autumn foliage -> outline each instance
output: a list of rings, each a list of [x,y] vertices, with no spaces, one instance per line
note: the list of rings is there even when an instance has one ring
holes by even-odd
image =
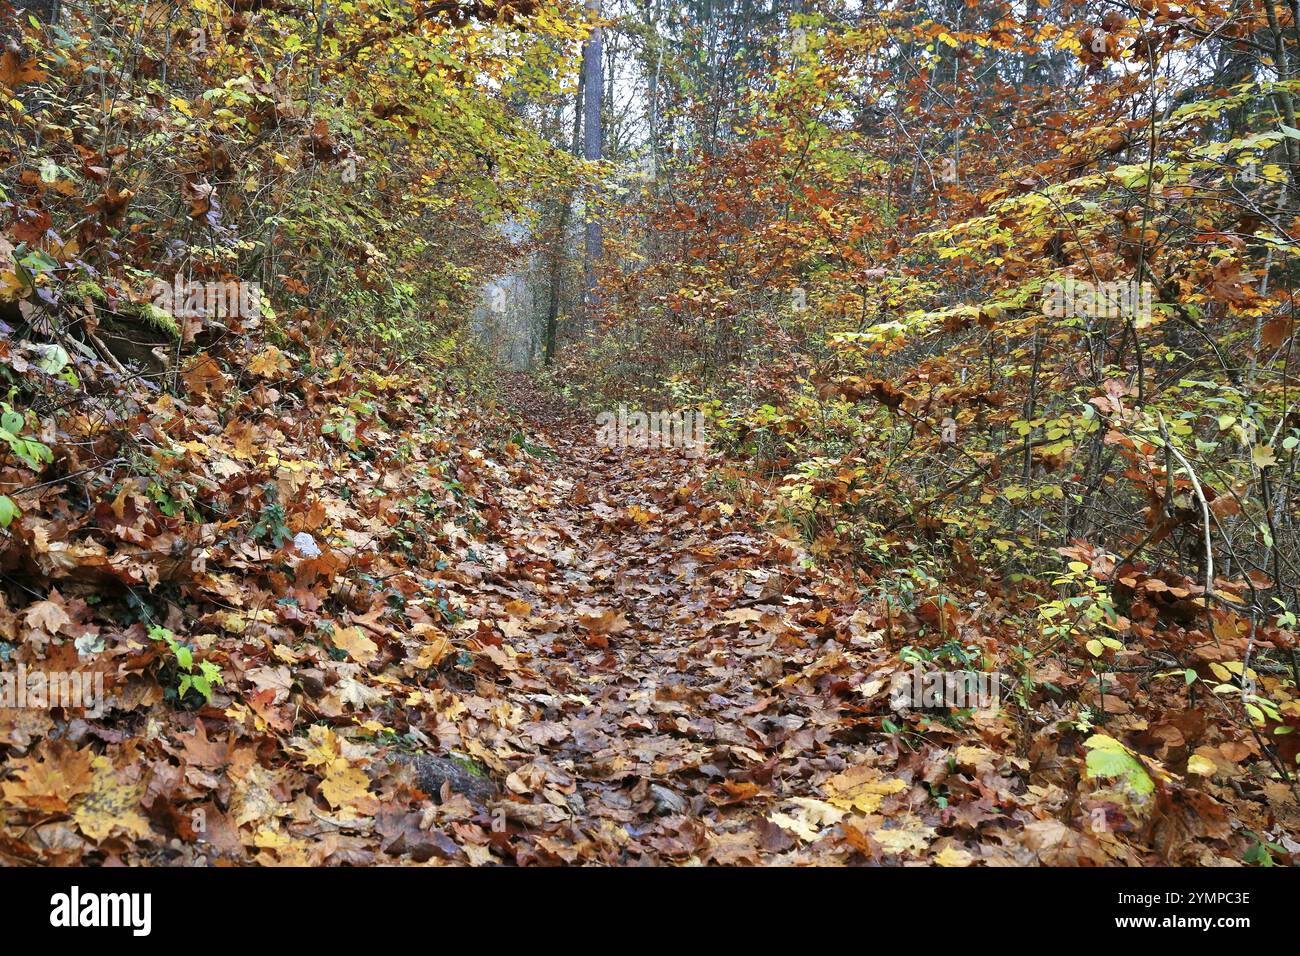
[[[55,22],[6,17],[0,76],[0,672],[94,675],[98,705],[0,706],[0,857],[16,863],[928,863],[943,865],[1288,864],[1295,855],[1300,748],[1295,311],[1300,36],[1290,8],[1271,1],[1133,5],[962,3],[701,7],[587,10],[572,2],[90,2],[67,5]],[[560,321],[556,362],[531,380],[502,372],[474,331],[483,283],[536,256],[559,282],[581,219],[601,219],[604,255]],[[604,162],[578,161],[567,122],[583,40],[598,21],[637,78],[646,130],[613,129]],[[708,420],[709,455],[605,447],[591,421],[617,403],[692,410]],[[896,702],[899,682],[922,672],[997,674],[1004,693],[992,708]]]

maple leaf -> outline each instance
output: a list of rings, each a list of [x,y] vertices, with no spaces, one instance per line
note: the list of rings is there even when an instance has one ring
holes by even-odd
[[[289,358],[275,346],[269,346],[250,360],[248,367],[253,374],[270,379],[278,378],[288,373],[291,368]]]
[[[341,757],[341,748],[336,734],[327,726],[317,724],[310,727],[308,733],[308,744],[300,744],[296,747],[302,755],[307,766],[313,768],[328,767]]]
[[[1281,347],[1294,332],[1295,326],[1294,316],[1286,316],[1275,316],[1269,319],[1263,324],[1261,332],[1261,342],[1265,347],[1275,349]]]
[[[351,658],[364,666],[373,662],[379,655],[378,645],[362,631],[360,627],[353,626],[349,627],[336,628],[330,638],[334,646],[346,652]]]
[[[411,634],[423,640],[413,663],[419,669],[437,668],[455,649],[449,637],[434,626],[426,623],[420,623],[413,626]]]
[[[100,756],[93,759],[94,776],[91,789],[76,801],[73,818],[84,834],[97,843],[120,829],[127,835],[140,839],[150,836],[149,822],[141,812],[140,803],[146,791],[144,780],[130,780],[125,774],[115,770],[107,757]]]
[[[196,720],[193,732],[179,738],[184,747],[186,762],[194,766],[211,769],[225,766],[229,758],[229,743],[209,739],[203,720]]]
[[[43,645],[62,631],[72,625],[72,621],[66,611],[63,603],[57,592],[52,592],[50,599],[33,603],[25,612],[24,621],[35,633],[32,639]]]
[[[1107,859],[1105,853],[1092,837],[1072,830],[1059,821],[1054,819],[1035,821],[1025,827],[1025,845],[1036,853],[1041,861],[1049,865],[1077,866],[1086,863],[1103,866]]]
[[[944,847],[940,852],[934,855],[933,861],[936,865],[944,867],[968,867],[974,862],[975,858],[972,854],[965,850],[950,845]]]
[[[874,813],[879,809],[882,797],[906,791],[907,785],[901,778],[885,779],[879,770],[867,764],[862,764],[834,776],[827,780],[824,786],[829,803],[839,808],[855,810],[862,813]]]
[[[888,853],[901,855],[911,853],[921,853],[926,850],[936,833],[934,829],[910,820],[907,825],[900,827],[878,829],[871,833],[872,838]]]
[[[292,677],[288,667],[276,667],[264,666],[247,670],[244,675],[256,686],[263,691],[270,691],[274,694],[273,703],[279,704],[286,700],[292,687]]]
[[[1264,469],[1277,464],[1277,460],[1275,451],[1272,446],[1261,445],[1257,445],[1252,448],[1251,456],[1252,462],[1257,468]]]
[[[826,802],[808,798],[793,798],[788,803],[789,812],[774,812],[767,817],[770,821],[783,829],[794,833],[806,842],[813,842],[820,838],[822,828],[836,824],[846,815],[845,810]]]
[[[257,823],[288,814],[289,810],[273,792],[277,784],[273,773],[254,763],[235,783],[231,803],[232,816],[236,826],[243,826],[252,823]]]
[[[188,392],[200,396],[210,396],[222,393],[228,386],[229,380],[216,361],[206,353],[199,353],[187,361],[181,375]]]
[[[20,758],[12,764],[15,779],[0,784],[6,803],[47,812],[66,812],[77,797],[95,787],[94,764],[95,757],[90,750],[78,750],[67,745],[57,744],[42,749],[41,754]]]
[[[368,687],[355,679],[348,677],[338,681],[335,692],[327,699],[336,699],[340,707],[346,705],[358,710],[364,710],[381,702],[385,699],[384,692]]]
[[[14,50],[5,50],[0,55],[0,85],[6,87],[11,91],[15,92],[21,87],[30,83],[37,82],[46,76],[45,71],[36,63],[34,58],[24,59]]]
[[[351,807],[363,802],[367,795],[369,780],[365,773],[358,768],[350,766],[347,761],[340,758],[333,761],[326,770],[321,786],[321,793],[334,808]]]

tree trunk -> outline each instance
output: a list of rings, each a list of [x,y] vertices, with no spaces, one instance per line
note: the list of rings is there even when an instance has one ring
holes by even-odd
[[[551,250],[548,311],[546,316],[544,359],[545,365],[551,365],[555,355],[561,284],[566,246],[568,221],[574,197],[574,189],[570,187],[559,209],[555,235]],[[583,106],[584,81],[580,76],[577,94],[574,104],[574,115],[571,150],[575,156],[579,154],[581,143],[580,137]]]
[[[602,157],[601,101],[603,90],[603,47],[601,31],[597,26],[592,33],[584,48],[583,69],[585,90],[584,103],[584,160],[597,163]],[[584,262],[587,315],[590,320],[597,304],[596,285],[596,266],[602,252],[602,230],[594,202],[588,202]],[[586,8],[592,16],[599,17],[601,13],[601,0],[586,0]]]

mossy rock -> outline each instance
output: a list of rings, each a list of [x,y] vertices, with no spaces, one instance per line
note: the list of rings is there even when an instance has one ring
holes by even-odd
[[[472,803],[482,806],[498,793],[494,781],[471,761],[428,754],[419,754],[409,759],[419,788],[436,799],[441,799],[443,785],[447,784],[452,792],[463,795]]]

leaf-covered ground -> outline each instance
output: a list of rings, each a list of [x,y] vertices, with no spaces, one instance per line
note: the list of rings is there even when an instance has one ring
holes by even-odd
[[[12,862],[347,864],[379,862],[556,863],[1211,864],[1239,860],[1266,834],[1287,853],[1296,822],[1288,788],[1250,771],[1260,751],[1236,723],[1117,672],[1101,727],[1082,726],[1070,701],[1089,691],[1061,669],[1040,672],[1038,693],[988,714],[895,713],[887,698],[901,647],[953,638],[997,649],[1017,596],[976,591],[905,610],[862,600],[866,581],[815,563],[769,528],[764,492],[719,459],[598,447],[590,417],[551,403],[523,379],[504,388],[510,411],[424,395],[415,381],[292,371],[270,350],[252,386],[220,415],[203,411],[216,383],[191,373],[192,406],[166,395],[136,409],[159,447],[175,453],[171,486],[191,489],[186,507],[227,508],[230,520],[196,524],[168,516],[139,481],[122,483],[115,497],[54,484],[15,521],[6,556],[9,578],[50,587],[0,620],[19,660],[43,668],[93,648],[106,673],[109,701],[102,715],[0,711],[0,738],[9,748],[0,815],[0,851]],[[156,629],[221,673],[209,703],[194,689],[177,695],[182,670]],[[366,389],[373,400],[341,435],[330,407]],[[431,757],[453,773],[447,786],[431,786],[418,768]]]

